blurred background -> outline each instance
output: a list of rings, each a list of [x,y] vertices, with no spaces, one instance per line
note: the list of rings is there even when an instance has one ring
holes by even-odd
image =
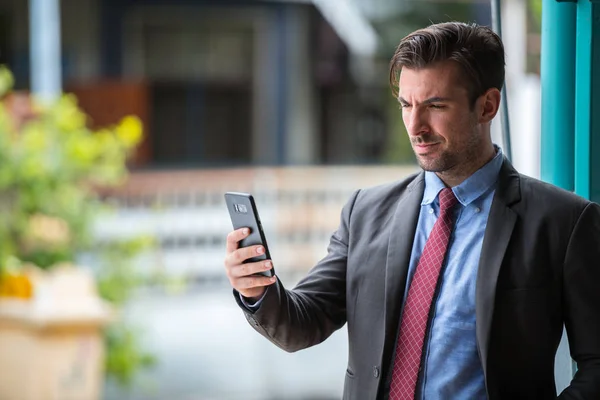
[[[319,347],[287,355],[251,330],[235,303],[223,267],[226,234],[232,229],[222,194],[227,191],[245,191],[255,195],[279,278],[290,288],[324,255],[344,202],[355,189],[401,179],[417,169],[397,105],[388,86],[388,62],[403,35],[434,22],[456,20],[492,25],[490,1],[465,0],[0,0],[0,63],[8,67],[3,71],[0,158],[0,214],[12,224],[0,239],[12,244],[0,250],[4,271],[4,299],[0,301],[0,349],[13,355],[0,362],[0,371],[22,368],[30,372],[19,385],[44,387],[43,397],[19,395],[0,377],[0,388],[17,400],[26,399],[321,400],[340,399],[348,354],[345,327]],[[541,1],[503,0],[502,8],[507,56],[507,83],[511,124],[520,128],[513,140],[513,163],[525,174],[540,177],[540,43]],[[499,122],[494,123],[495,142],[503,147]],[[65,263],[87,273],[81,276]]]

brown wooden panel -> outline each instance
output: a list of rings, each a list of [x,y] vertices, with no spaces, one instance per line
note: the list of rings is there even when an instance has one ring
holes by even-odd
[[[116,123],[126,115],[137,115],[141,120],[144,127],[144,139],[134,155],[130,163],[131,166],[141,166],[152,162],[151,129],[149,116],[150,110],[149,91],[145,82],[137,81],[105,80],[103,81],[80,83],[67,85],[66,91],[76,95],[81,107],[91,118],[91,126],[95,128],[112,125]]]

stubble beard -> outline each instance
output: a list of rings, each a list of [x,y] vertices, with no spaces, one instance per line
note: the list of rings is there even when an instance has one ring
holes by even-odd
[[[460,174],[472,164],[480,157],[483,150],[480,135],[476,131],[474,125],[471,128],[471,134],[467,140],[457,147],[465,150],[459,151],[446,149],[439,154],[436,158],[429,158],[425,156],[420,156],[415,154],[419,165],[423,170],[436,173],[445,173]],[[415,143],[430,142],[430,140],[416,139]]]
[[[436,173],[448,171],[452,168],[457,164],[455,155],[445,151],[439,156],[435,159],[429,159],[425,157],[417,155],[417,160],[419,165],[423,170]]]

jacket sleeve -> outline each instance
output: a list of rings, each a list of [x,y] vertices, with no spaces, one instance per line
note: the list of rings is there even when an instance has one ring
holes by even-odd
[[[259,308],[253,312],[242,304],[236,292],[235,297],[252,327],[280,348],[292,352],[313,346],[322,342],[346,323],[346,276],[351,213],[360,191],[356,191],[342,210],[340,225],[331,237],[326,256],[291,290],[287,290],[279,279],[267,289]]]
[[[561,394],[558,398],[568,400],[584,400],[600,399],[600,205],[593,203],[589,203],[581,214],[573,230],[567,249],[564,266],[563,311],[570,348],[572,358],[576,361],[578,369],[570,385]]]

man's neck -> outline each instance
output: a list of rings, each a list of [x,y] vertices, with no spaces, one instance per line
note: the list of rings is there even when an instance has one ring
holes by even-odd
[[[458,168],[440,172],[436,172],[436,174],[444,183],[448,187],[454,187],[459,185],[481,168],[493,159],[497,155],[496,150],[492,144],[490,149],[484,153],[485,156],[479,158],[475,161],[465,165],[462,165]]]

